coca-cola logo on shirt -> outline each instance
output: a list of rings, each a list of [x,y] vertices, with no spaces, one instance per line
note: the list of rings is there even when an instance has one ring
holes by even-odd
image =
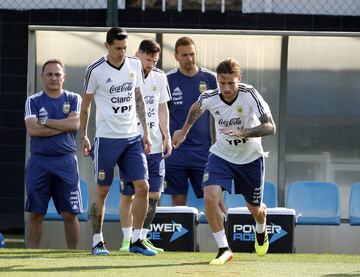
[[[112,85],[110,89],[110,94],[120,93],[124,92],[131,91],[133,87],[133,83],[131,82],[126,82],[121,85]]]
[[[241,123],[241,119],[239,118],[233,118],[229,120],[226,120],[220,119],[218,122],[219,125],[222,126],[227,127],[231,126],[240,125]]]

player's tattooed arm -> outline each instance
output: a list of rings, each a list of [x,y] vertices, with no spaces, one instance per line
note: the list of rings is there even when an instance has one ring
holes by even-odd
[[[259,117],[260,124],[259,125],[252,128],[244,128],[239,130],[230,128],[223,128],[219,130],[220,132],[230,136],[237,137],[245,138],[254,137],[260,137],[270,135],[274,135],[276,132],[276,127],[274,122],[270,113],[263,115]]]
[[[136,110],[138,117],[139,120],[143,127],[144,133],[144,134],[148,134],[148,128],[145,109],[145,104],[143,96],[139,87],[135,89],[136,105]]]
[[[147,123],[145,108],[145,102],[140,88],[138,87],[139,88],[135,88],[136,106],[136,110],[138,118],[142,126],[143,130],[143,139],[144,153],[146,154],[150,154],[151,152],[151,146],[152,144],[150,136],[149,129]]]

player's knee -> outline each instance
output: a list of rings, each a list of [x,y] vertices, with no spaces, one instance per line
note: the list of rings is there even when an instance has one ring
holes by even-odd
[[[148,182],[145,180],[138,180],[133,182],[135,190],[135,195],[140,196],[146,197],[148,196],[149,186]]]
[[[70,213],[66,212],[62,212],[60,213],[63,218],[65,222],[76,222],[77,220],[77,215],[75,214]]]

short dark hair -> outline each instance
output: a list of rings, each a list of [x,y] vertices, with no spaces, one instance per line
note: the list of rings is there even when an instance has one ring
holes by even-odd
[[[233,58],[228,58],[219,63],[219,64],[216,69],[216,73],[219,75],[220,74],[230,74],[241,75],[242,73],[242,69],[238,61]]]
[[[59,64],[62,68],[65,74],[65,66],[64,64],[61,60],[57,59],[50,59],[46,61],[43,65],[42,69],[42,73],[43,73],[46,66],[47,65],[52,63],[57,64]]]
[[[176,41],[175,46],[175,51],[176,53],[179,46],[183,46],[194,45],[195,47],[195,44],[193,40],[190,38],[185,36],[180,38]]]
[[[144,39],[140,44],[138,50],[146,54],[148,54],[153,55],[161,52],[161,48],[159,43],[152,39]]]
[[[110,46],[114,41],[115,40],[123,40],[127,39],[128,35],[125,29],[124,29],[120,27],[113,27],[107,31],[106,40],[106,41]]]

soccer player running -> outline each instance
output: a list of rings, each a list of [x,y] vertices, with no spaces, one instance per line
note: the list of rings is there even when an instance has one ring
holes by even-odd
[[[63,84],[66,77],[64,63],[56,58],[44,62],[41,75],[45,89],[27,98],[25,105],[25,122],[27,133],[31,137],[30,148],[30,155],[25,174],[26,198],[25,211],[29,212],[26,227],[26,243],[28,248],[39,248],[42,232],[43,220],[47,210],[50,197],[52,197],[57,210],[64,219],[66,241],[68,249],[76,249],[79,239],[79,223],[76,215],[81,213],[83,208],[79,181],[78,163],[76,156],[76,132],[80,125],[80,111],[81,99],[80,95],[63,89]]]
[[[149,204],[140,238],[148,248],[158,252],[164,252],[164,250],[153,245],[147,238],[147,234],[150,230],[150,225],[154,217],[160,196],[164,186],[164,182],[165,168],[164,159],[170,156],[172,149],[171,138],[169,130],[169,113],[167,103],[170,99],[170,95],[166,76],[164,72],[155,67],[159,59],[161,48],[157,42],[151,39],[145,39],[140,44],[136,55],[141,61],[145,77],[144,84],[142,89],[147,108],[147,118],[152,145],[152,149],[150,153],[147,157],[149,176]],[[133,202],[134,188],[132,184],[128,182],[122,190],[120,205],[120,212],[122,229],[124,237],[120,251],[129,251],[132,228],[132,221],[131,206]]]
[[[165,161],[166,167],[166,181],[165,194],[172,194],[172,201],[174,206],[181,205],[186,205],[189,179],[197,198],[203,198],[203,193],[201,186],[203,174],[209,153],[209,149],[212,143],[210,127],[210,114],[206,111],[195,124],[194,128],[192,128],[183,144]],[[175,58],[179,64],[179,68],[169,71],[167,74],[172,99],[169,103],[170,123],[170,134],[182,127],[192,104],[197,100],[200,94],[207,90],[218,88],[215,72],[208,70],[197,65],[197,51],[194,41],[188,37],[180,37],[175,44]]]
[[[243,194],[246,200],[248,208],[256,223],[255,250],[258,256],[266,255],[269,245],[266,227],[266,206],[262,203],[265,169],[264,158],[267,154],[262,150],[261,137],[275,134],[275,125],[268,105],[254,87],[241,82],[242,71],[236,59],[228,58],[221,62],[217,67],[216,71],[220,89],[212,90],[203,93],[190,109],[187,119],[181,130],[174,131],[173,142],[175,149],[185,140],[187,134],[194,123],[205,110],[209,110],[214,117],[216,127],[217,141],[211,148],[203,179],[205,211],[211,230],[219,248],[216,258],[209,263],[213,265],[222,265],[233,258],[233,254],[229,247],[224,228],[223,219],[219,205],[222,195],[222,189],[231,192],[231,184],[233,179],[235,184],[235,192]]]
[[[95,200],[90,209],[93,231],[93,242],[92,255],[108,255],[109,253],[105,246],[102,230],[106,198],[113,180],[113,170],[117,163],[122,177],[126,182],[133,182],[135,193],[132,209],[134,228],[130,245],[130,252],[151,256],[156,255],[156,252],[147,248],[140,239],[140,234],[148,207],[148,174],[146,158],[144,152],[148,154],[151,150],[151,140],[149,134],[145,111],[145,105],[140,86],[143,81],[143,76],[141,62],[136,58],[125,56],[128,43],[128,36],[124,29],[115,26],[107,32],[105,46],[109,52],[86,68],[83,99],[80,115],[83,153],[85,157],[91,155],[93,160],[96,183]],[[91,103],[93,98],[96,106],[96,129],[94,145],[92,149],[87,134]],[[138,129],[137,116],[143,127],[143,134],[142,141]]]

